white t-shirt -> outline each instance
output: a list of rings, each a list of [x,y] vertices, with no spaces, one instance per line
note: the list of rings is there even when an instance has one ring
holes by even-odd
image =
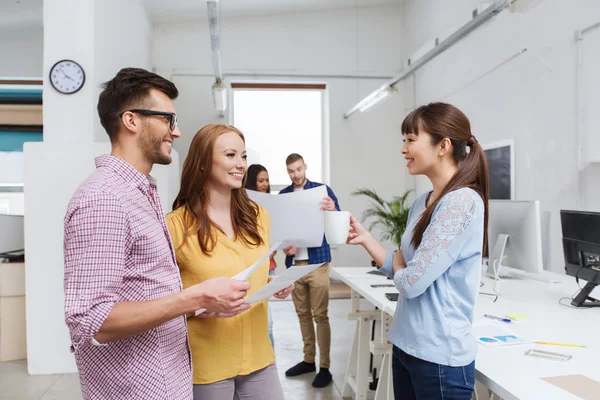
[[[294,258],[294,260],[306,261],[309,260],[308,252],[308,248],[296,248],[296,252]],[[304,187],[300,187],[298,188],[294,187],[294,192],[304,190]]]

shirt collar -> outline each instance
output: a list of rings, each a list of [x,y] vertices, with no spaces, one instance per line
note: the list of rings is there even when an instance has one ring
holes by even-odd
[[[95,160],[96,167],[99,168],[103,167],[112,170],[120,176],[127,182],[132,183],[135,187],[139,187],[146,190],[149,186],[156,187],[156,179],[150,175],[145,175],[136,169],[129,163],[122,159],[108,154],[97,157]]]
[[[307,179],[306,178],[306,182],[304,186],[303,185],[303,189],[309,189],[313,187],[312,185],[314,184]],[[295,189],[295,187],[292,181],[292,184],[285,189],[287,190],[294,191]]]

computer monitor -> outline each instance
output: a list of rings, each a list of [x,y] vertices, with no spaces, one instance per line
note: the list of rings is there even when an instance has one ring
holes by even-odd
[[[561,210],[561,216],[562,236],[566,274],[588,282],[573,300],[571,304],[578,307],[600,307],[600,301],[590,297],[591,292],[596,286],[600,285],[600,213],[592,212]]]
[[[0,258],[4,258],[2,254],[18,251],[24,249],[24,217],[16,215],[4,215],[0,214]]]
[[[489,264],[490,268],[499,267],[508,267],[513,270],[519,270],[529,274],[529,277],[543,272],[542,243],[540,208],[539,201],[489,200],[488,240],[490,249]]]
[[[510,139],[502,141],[488,144],[483,144],[483,148],[485,153],[488,165],[489,181],[489,191],[490,199],[499,200],[511,200],[515,198],[515,148],[513,139]]]

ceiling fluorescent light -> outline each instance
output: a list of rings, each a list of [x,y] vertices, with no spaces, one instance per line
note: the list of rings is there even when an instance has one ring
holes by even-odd
[[[365,112],[376,104],[383,100],[383,99],[388,97],[394,91],[390,86],[385,88],[381,88],[377,91],[373,93],[358,104],[358,110],[361,112]]]
[[[223,117],[225,112],[227,109],[227,87],[222,83],[216,83],[212,85],[212,90],[214,105],[217,111],[219,111],[220,116]]]
[[[434,41],[435,47],[418,59],[409,58],[411,59],[405,63],[406,67],[399,74],[388,81],[378,89],[359,102],[344,114],[344,118],[347,118],[364,107],[364,103],[375,97],[388,88],[391,88],[406,77],[413,73],[432,59],[447,49],[505,8],[511,3],[511,0],[493,0],[490,5],[474,13],[475,16],[468,22],[442,40],[438,38]]]

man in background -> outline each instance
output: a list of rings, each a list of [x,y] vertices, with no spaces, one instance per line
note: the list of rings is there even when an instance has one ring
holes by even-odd
[[[300,266],[325,263],[324,265],[295,282],[295,288],[292,293],[292,297],[299,320],[304,344],[304,360],[286,371],[286,376],[291,377],[315,371],[316,342],[318,342],[320,356],[319,360],[320,368],[312,383],[313,387],[318,388],[326,387],[332,381],[332,376],[329,370],[330,364],[330,351],[331,333],[328,315],[329,291],[329,263],[331,259],[330,248],[324,236],[321,247],[311,248],[297,248],[291,245],[283,250],[286,255],[286,268],[293,265]],[[287,172],[293,184],[280,191],[280,194],[293,192],[318,187],[324,184],[310,181],[306,178],[307,165],[301,155],[294,153],[288,156],[286,160]],[[323,199],[321,203],[323,211],[340,211],[339,205],[336,197],[332,190],[327,186],[328,196]],[[313,320],[317,327],[315,340],[315,332]]]

